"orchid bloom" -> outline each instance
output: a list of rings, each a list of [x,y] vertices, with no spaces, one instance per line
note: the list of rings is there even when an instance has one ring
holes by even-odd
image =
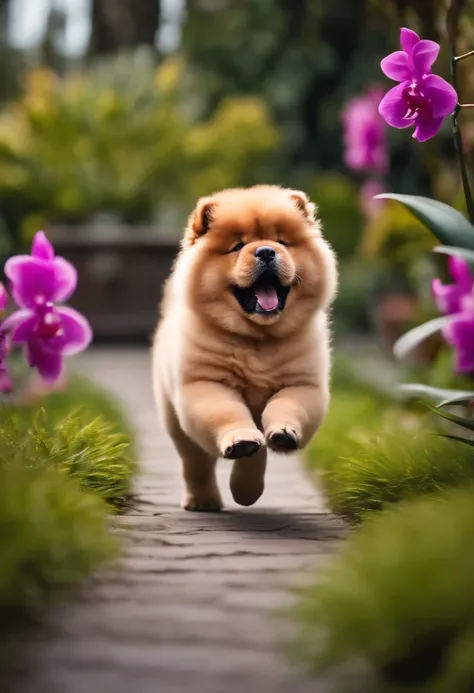
[[[55,381],[61,376],[64,356],[78,353],[88,346],[92,338],[92,331],[86,319],[74,309],[54,304],[67,300],[74,292],[77,282],[77,273],[74,267],[62,257],[55,256],[54,248],[41,230],[35,235],[31,256],[27,255],[14,256],[6,262],[5,273],[11,283],[11,293],[20,309],[7,318],[3,329],[11,331],[11,341],[13,345],[25,344],[27,358],[30,366],[35,367],[44,380]]]
[[[445,340],[455,348],[456,354],[456,362],[455,367],[457,372],[474,373],[474,311],[469,312],[460,313],[458,318],[442,328],[442,334]]]
[[[428,40],[422,40],[414,31],[402,27],[400,38],[402,50],[394,52],[382,60],[381,69],[388,78],[401,83],[386,93],[379,106],[379,113],[391,127],[404,128],[415,126],[413,137],[421,142],[430,139],[440,130],[443,120],[455,110],[458,100],[457,94],[453,87],[440,76],[432,74],[431,69],[438,56],[440,48],[438,43]]]
[[[341,118],[344,130],[344,140],[345,150],[344,157],[346,165],[353,170],[370,172],[382,175],[388,171],[388,150],[386,138],[385,125],[378,112],[377,108],[383,93],[379,88],[373,87],[367,93],[351,99],[344,108]]]
[[[474,278],[471,273],[469,265],[464,259],[454,256],[450,256],[448,260],[448,266],[450,274],[454,281],[453,284],[444,285],[439,278],[434,279],[432,283],[432,292],[437,306],[440,311],[445,314],[453,314],[461,312],[473,298]]]
[[[471,273],[468,263],[460,257],[451,256],[448,263],[450,274],[454,280],[453,284],[445,285],[438,279],[433,279],[432,290],[436,303],[441,312],[452,316],[452,320],[442,328],[442,334],[445,340],[455,348],[456,354],[456,371],[470,373],[474,372],[474,277]]]
[[[0,322],[0,392],[7,392],[12,389],[12,383],[9,374],[6,362],[7,352],[8,354],[7,335],[3,325]],[[0,283],[0,311],[2,312],[6,309],[8,302],[8,295],[2,283]]]

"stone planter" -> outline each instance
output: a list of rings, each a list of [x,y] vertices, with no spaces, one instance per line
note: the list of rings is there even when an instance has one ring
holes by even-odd
[[[128,227],[115,224],[108,226],[70,226],[49,228],[48,234],[54,245],[57,253],[72,262],[78,270],[79,278],[78,289],[69,303],[86,316],[92,325],[96,341],[107,340],[149,340],[156,324],[163,285],[170,271],[179,246],[179,236],[165,236],[148,227]]]

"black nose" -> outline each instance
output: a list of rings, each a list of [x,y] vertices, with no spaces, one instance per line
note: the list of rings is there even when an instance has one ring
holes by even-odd
[[[273,247],[267,246],[259,246],[255,252],[255,256],[264,263],[268,264],[276,257],[276,253]]]

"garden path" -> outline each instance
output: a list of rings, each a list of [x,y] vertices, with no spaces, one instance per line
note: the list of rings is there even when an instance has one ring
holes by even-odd
[[[122,400],[139,434],[141,474],[136,484],[137,503],[119,522],[126,530],[126,553],[120,567],[95,577],[73,601],[56,606],[45,625],[25,641],[22,668],[14,677],[13,693],[179,693],[191,690],[196,693],[338,693],[342,689],[321,679],[308,679],[291,666],[283,649],[291,634],[291,623],[277,618],[275,611],[291,602],[291,587],[307,577],[307,569],[317,566],[343,532],[340,523],[327,512],[320,497],[294,457],[271,457],[266,492],[255,508],[237,508],[227,493],[229,464],[220,462],[219,475],[228,511],[218,514],[191,514],[179,509],[181,486],[179,466],[175,452],[157,422],[151,393],[149,355],[144,348],[94,348],[78,359],[79,368]]]

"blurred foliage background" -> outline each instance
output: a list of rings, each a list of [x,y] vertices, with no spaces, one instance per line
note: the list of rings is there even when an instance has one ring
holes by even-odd
[[[448,66],[445,29],[441,21],[446,1],[397,0],[211,0],[0,0],[0,185],[0,254],[27,242],[38,228],[58,224],[87,225],[105,217],[130,226],[151,225],[157,233],[178,234],[195,198],[223,187],[267,182],[305,189],[319,206],[327,235],[339,255],[344,278],[336,309],[336,326],[343,330],[366,329],[374,319],[374,307],[388,294],[416,297],[418,262],[432,241],[400,206],[386,205],[368,219],[359,202],[362,177],[344,168],[341,113],[347,101],[371,85],[387,85],[379,67],[380,59],[398,47],[399,26],[408,25],[443,45],[437,68],[445,77]],[[460,188],[448,124],[440,137],[416,147],[404,131],[389,132],[390,168],[383,185],[391,191],[426,194],[456,205]],[[471,47],[474,40],[473,8],[465,7],[461,42]],[[463,69],[463,88],[468,92],[472,76]],[[468,148],[474,143],[474,131],[467,122]]]

